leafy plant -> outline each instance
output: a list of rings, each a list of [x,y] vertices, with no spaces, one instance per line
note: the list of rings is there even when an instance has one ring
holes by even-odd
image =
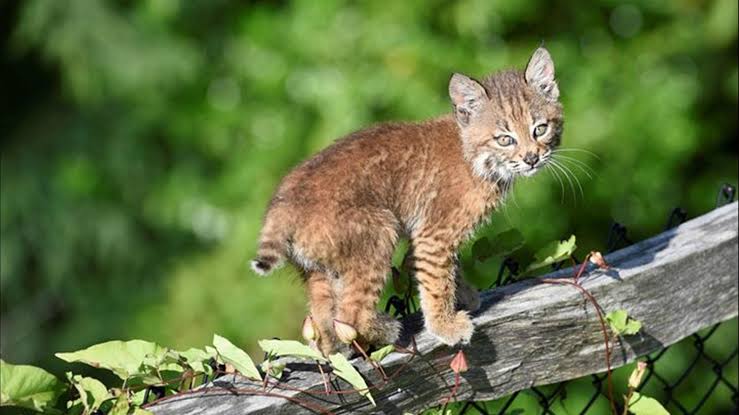
[[[346,381],[353,386],[355,390],[370,401],[373,406],[377,406],[364,379],[361,375],[341,353],[329,355],[329,360],[333,368],[335,374]]]
[[[386,357],[390,354],[395,351],[395,346],[393,345],[387,345],[375,351],[370,354],[370,359],[378,363],[379,363]]]
[[[276,357],[285,356],[289,356],[307,359],[310,359],[327,362],[326,358],[314,349],[304,344],[294,340],[259,340],[258,344],[268,355]]]
[[[633,392],[631,397],[628,402],[629,404],[629,411],[635,415],[669,415],[669,412],[664,408],[660,402],[653,398],[641,395],[637,392]]]
[[[150,364],[163,357],[168,350],[154,343],[141,340],[132,340],[130,341],[111,341],[91,346],[82,350],[66,353],[56,353],[55,356],[67,362],[81,362],[97,368],[107,369],[111,371],[123,380],[127,380],[134,377],[143,375],[142,366],[147,358]]]
[[[568,259],[576,249],[576,239],[575,235],[571,235],[569,239],[558,241],[553,241],[547,244],[535,253],[535,260],[527,267],[527,271],[531,271]]]
[[[104,384],[98,380],[93,378],[67,373],[67,377],[72,386],[74,387],[79,395],[79,398],[70,402],[69,407],[71,410],[84,408],[83,414],[91,414],[98,410],[102,404],[113,397]]]
[[[16,406],[30,409],[41,412],[50,410],[58,398],[66,389],[65,385],[56,377],[42,369],[26,365],[15,365],[7,363],[0,359],[0,406]]]
[[[639,394],[636,390],[641,383],[644,374],[647,368],[646,362],[639,361],[629,377],[627,394],[624,397],[624,406],[623,415],[626,415],[630,412],[635,415],[669,415],[669,412],[662,406],[660,402],[655,399]]]
[[[616,335],[635,335],[641,330],[642,324],[641,322],[629,316],[626,310],[620,309],[607,313],[605,317],[611,328]]]
[[[225,362],[233,365],[236,370],[243,375],[251,379],[262,380],[262,378],[257,368],[248,354],[241,349],[232,344],[229,340],[216,334],[213,336],[213,344],[218,353],[219,358]]]

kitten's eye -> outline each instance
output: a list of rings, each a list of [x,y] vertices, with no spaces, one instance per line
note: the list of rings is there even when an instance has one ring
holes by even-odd
[[[499,146],[505,147],[510,146],[516,143],[515,139],[509,135],[502,135],[494,137]]]
[[[533,132],[534,138],[538,138],[542,136],[547,132],[549,127],[548,124],[544,123],[540,124],[535,127]]]

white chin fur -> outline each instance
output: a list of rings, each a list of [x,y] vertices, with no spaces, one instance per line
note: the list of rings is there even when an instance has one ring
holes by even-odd
[[[526,177],[530,177],[534,175],[538,170],[539,169],[531,169],[523,172],[521,174]]]

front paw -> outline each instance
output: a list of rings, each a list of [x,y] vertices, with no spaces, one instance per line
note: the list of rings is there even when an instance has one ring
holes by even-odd
[[[450,318],[439,318],[432,320],[427,320],[426,326],[429,332],[446,345],[452,346],[460,343],[465,344],[469,343],[474,330],[473,324],[467,312],[465,311],[459,311]]]

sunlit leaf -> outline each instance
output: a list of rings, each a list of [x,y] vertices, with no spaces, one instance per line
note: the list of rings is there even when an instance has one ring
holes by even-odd
[[[353,386],[354,389],[359,393],[364,396],[376,407],[376,404],[371,394],[365,381],[360,374],[342,354],[338,353],[329,356],[330,363],[334,370],[333,373],[346,381]]]
[[[626,310],[621,309],[612,311],[606,314],[606,320],[616,335],[633,335],[638,333],[642,327],[642,323],[639,321],[630,317]]]
[[[130,403],[125,394],[118,397],[109,411],[107,415],[153,415],[153,413],[139,407],[140,403],[138,403],[134,398]]]
[[[670,415],[668,411],[664,408],[660,402],[653,398],[647,397],[633,391],[633,395],[629,401],[629,411],[635,415]]]
[[[128,400],[125,395],[123,395],[118,397],[109,411],[107,415],[127,415],[130,409],[130,405]]]
[[[74,352],[64,353],[56,353],[55,356],[68,362],[81,362],[94,367],[108,369],[124,380],[137,375],[144,375],[142,368],[145,358],[154,359],[159,358],[165,354],[167,349],[154,343],[141,340],[132,340],[130,341],[111,341],[91,346],[85,349]]]
[[[247,353],[233,344],[227,339],[214,333],[213,344],[223,362],[230,363],[240,373],[245,376],[252,379],[261,380],[261,376],[257,368]]]
[[[26,365],[15,365],[7,363],[0,359],[0,406],[15,406],[27,408],[37,411],[44,411],[53,406],[60,394],[66,390],[66,385],[53,375],[40,368]]]
[[[323,361],[327,360],[316,350],[300,342],[293,340],[271,340],[265,339],[258,341],[260,348],[272,356],[278,357],[283,356],[289,356],[308,359],[313,359]]]
[[[552,241],[536,252],[534,262],[527,267],[528,271],[544,267],[564,260],[570,257],[576,248],[576,238],[573,234],[569,239],[560,241]]]
[[[80,397],[80,401],[84,407],[87,413],[91,413],[97,410],[107,400],[113,398],[104,384],[98,380],[90,377],[84,377],[80,375],[74,375],[70,372],[68,372],[67,377],[71,384],[78,392]]]
[[[285,363],[272,361],[273,360],[264,360],[260,365],[262,371],[268,374],[272,377],[276,379],[280,379],[285,368]]]
[[[370,359],[376,361],[376,362],[380,362],[391,353],[395,351],[395,349],[394,345],[387,345],[375,351],[370,354]]]
[[[212,368],[209,363],[211,358],[215,358],[217,356],[217,352],[211,348],[213,353],[197,348],[191,348],[184,351],[177,351],[176,353],[185,360],[187,365],[198,373],[212,374]]]

